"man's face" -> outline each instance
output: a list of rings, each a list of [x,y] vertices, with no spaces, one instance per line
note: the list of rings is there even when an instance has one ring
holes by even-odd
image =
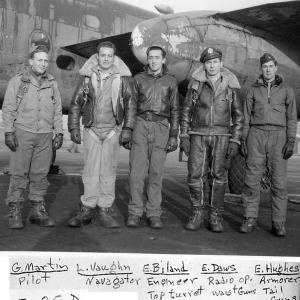
[[[273,60],[262,65],[261,68],[263,76],[266,81],[273,81],[275,77],[275,75],[277,71],[277,67],[274,62]]]
[[[156,74],[160,73],[162,66],[165,62],[165,58],[163,58],[162,51],[158,49],[154,49],[149,51],[147,59],[148,61],[149,66],[153,73]]]
[[[211,76],[215,76],[220,74],[220,71],[223,66],[223,62],[218,58],[214,58],[214,59],[209,60],[204,63],[204,67],[207,72],[207,75]]]
[[[112,48],[102,47],[99,49],[99,53],[98,55],[100,67],[104,70],[108,70],[111,68],[115,58],[114,51],[114,49]]]
[[[33,69],[35,71],[42,74],[43,73],[45,72],[47,67],[49,63],[48,56],[48,54],[44,52],[38,52],[34,54],[33,58],[29,59],[29,63],[30,65]]]

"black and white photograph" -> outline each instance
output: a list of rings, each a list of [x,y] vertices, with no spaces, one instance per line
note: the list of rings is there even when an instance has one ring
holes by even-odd
[[[101,299],[225,299],[300,300],[300,29],[300,1],[252,0],[171,1],[166,0],[1,0],[0,7],[0,253],[8,271],[4,273],[8,294],[4,300]]]

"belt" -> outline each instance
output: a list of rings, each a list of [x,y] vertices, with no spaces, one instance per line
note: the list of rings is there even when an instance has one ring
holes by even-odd
[[[145,112],[143,113],[138,115],[138,116],[143,118],[144,120],[149,121],[155,122],[159,121],[163,121],[163,120],[167,119],[167,117],[158,115],[150,112]]]
[[[269,124],[265,124],[263,125],[251,125],[249,126],[254,127],[258,129],[265,130],[283,130],[287,128],[284,126],[275,125]]]

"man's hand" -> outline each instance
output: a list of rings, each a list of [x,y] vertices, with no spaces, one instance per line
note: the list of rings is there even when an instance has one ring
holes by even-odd
[[[190,148],[190,141],[188,137],[182,137],[180,140],[180,147],[184,152],[186,156],[189,156]]]
[[[17,147],[18,147],[18,142],[16,137],[14,133],[15,132],[6,132],[5,135],[5,143],[8,148],[12,151],[15,152]]]
[[[74,143],[81,144],[81,138],[80,129],[72,129],[71,132],[71,139]]]
[[[282,151],[283,155],[283,158],[286,160],[290,158],[293,154],[294,144],[294,139],[288,138],[285,145],[284,146]]]
[[[165,149],[167,153],[172,152],[176,150],[178,146],[178,143],[177,138],[173,137],[169,137],[169,139],[167,145]]]
[[[120,135],[119,140],[120,145],[123,145],[124,148],[128,150],[132,149],[131,148],[132,131],[132,129],[125,127],[124,127]]]
[[[231,141],[230,140],[228,147],[226,155],[226,159],[231,160],[233,156],[235,156],[238,151],[239,146],[240,145],[235,142]]]
[[[241,140],[241,144],[239,148],[239,151],[240,155],[244,157],[245,159],[247,156],[247,147],[246,142],[245,140]]]
[[[62,146],[63,142],[63,135],[64,134],[60,133],[56,135],[52,142],[52,146],[53,150],[57,150]]]
[[[130,142],[124,143],[123,146],[125,149],[130,150],[131,148],[131,140]]]

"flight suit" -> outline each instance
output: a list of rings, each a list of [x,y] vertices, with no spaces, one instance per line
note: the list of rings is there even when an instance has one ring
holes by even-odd
[[[52,149],[53,127],[56,134],[63,134],[62,121],[62,109],[60,93],[57,84],[52,75],[47,73],[43,74],[40,82],[32,72],[25,75],[28,79],[28,89],[19,103],[17,97],[23,74],[18,74],[11,79],[7,88],[3,105],[3,112],[2,116],[4,123],[4,128],[5,132],[15,132],[18,142],[18,147],[11,154],[10,170],[11,176],[9,189],[6,201],[7,205],[11,202],[18,202],[22,203],[24,199],[22,195],[26,188],[29,181],[29,200],[38,202],[43,201],[49,185],[47,177],[52,157]]]
[[[209,203],[211,212],[216,211],[220,215],[223,210],[226,184],[227,184],[227,175],[226,156],[229,143],[231,141],[239,143],[243,127],[243,116],[241,103],[236,94],[236,89],[240,88],[237,78],[230,71],[225,68],[221,68],[221,78],[213,85],[206,76],[204,68],[202,66],[194,72],[183,106],[181,114],[181,138],[190,138],[190,151],[188,161],[188,184],[190,192],[190,200],[193,207],[204,207],[204,187],[207,183],[208,171],[212,180]]]
[[[114,228],[119,226],[118,222],[111,217],[110,213],[110,209],[115,199],[115,187],[118,158],[121,148],[119,139],[122,129],[127,128],[131,131],[134,127],[136,120],[136,100],[132,87],[129,68],[116,56],[109,74],[105,74],[98,63],[97,54],[95,54],[87,61],[80,71],[80,74],[85,76],[84,83],[80,87],[75,97],[71,102],[68,119],[68,128],[72,135],[72,130],[79,131],[80,118],[82,114],[84,154],[84,168],[83,173],[84,193],[81,197],[82,208],[80,212],[69,221],[69,226],[76,227],[82,226],[91,221],[94,208],[96,211],[96,219],[105,227]],[[85,85],[87,78],[88,84]]]
[[[242,200],[245,213],[245,218],[257,218],[260,198],[260,181],[266,164],[270,174],[271,188],[272,217],[272,221],[279,223],[285,222],[286,218],[287,202],[288,198],[286,186],[286,182],[287,160],[284,159],[282,152],[285,144],[288,139],[295,139],[297,126],[297,121],[295,97],[293,89],[285,83],[283,79],[280,75],[276,75],[274,81],[269,88],[261,75],[247,92],[244,106],[245,124],[243,134],[243,138],[246,142],[247,146],[246,171],[244,186],[242,194]]]
[[[143,194],[144,179],[147,173],[149,174],[149,180],[147,188],[147,201],[145,205],[146,214],[147,218],[154,217],[160,217],[162,212],[161,207],[162,197],[161,192],[165,162],[167,153],[166,148],[170,137],[177,139],[179,131],[179,97],[176,79],[168,71],[167,67],[163,65],[162,72],[155,77],[147,64],[144,72],[137,74],[134,78],[134,90],[137,96],[137,122],[134,129],[132,139],[132,145],[130,153],[130,177],[129,181],[131,197],[129,203],[129,215],[142,216],[144,211]]]

